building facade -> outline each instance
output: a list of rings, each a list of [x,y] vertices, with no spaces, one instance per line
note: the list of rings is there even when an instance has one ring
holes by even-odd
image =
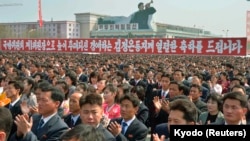
[[[187,27],[183,26],[175,25],[160,23],[153,23],[154,28],[150,29],[138,29],[138,25],[136,24],[124,23],[115,24],[117,23],[107,22],[103,24],[98,23],[99,19],[123,19],[125,22],[124,17],[119,16],[115,17],[111,16],[97,14],[91,13],[77,13],[76,15],[75,13],[76,22],[80,23],[81,29],[81,37],[84,38],[203,38],[222,37],[222,35],[219,35],[213,34],[209,31],[207,31],[204,29],[192,27]]]
[[[90,13],[75,13],[75,21],[44,21],[42,27],[39,26],[39,22],[26,22],[4,23],[0,23],[0,25],[3,25],[10,29],[11,38],[73,38],[205,38],[222,37],[222,35],[217,35],[213,34],[209,31],[200,28],[190,27],[181,26],[162,23],[152,23],[151,28],[149,29],[138,29],[138,23],[128,23],[127,17],[119,16],[112,16]],[[100,22],[100,19],[108,19],[117,20],[118,23],[106,22]],[[121,21],[127,21],[125,22],[118,22]]]
[[[1,25],[6,26],[10,31],[11,37],[14,38],[23,38],[21,37],[28,38],[34,38],[38,37],[51,38],[80,38],[80,24],[74,21],[44,21],[42,27],[40,27],[38,22],[25,22],[5,23],[1,23]]]

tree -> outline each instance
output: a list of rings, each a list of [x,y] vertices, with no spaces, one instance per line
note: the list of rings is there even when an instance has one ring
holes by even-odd
[[[21,36],[21,38],[48,38],[49,34],[48,36],[48,32],[47,32],[42,29],[31,29],[24,31]]]
[[[12,38],[13,37],[13,33],[11,29],[7,26],[5,25],[1,25],[0,23],[0,39],[3,38]]]

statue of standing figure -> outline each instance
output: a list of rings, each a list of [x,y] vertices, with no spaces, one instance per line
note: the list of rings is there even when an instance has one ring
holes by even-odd
[[[156,11],[157,10],[153,7],[151,7],[151,5],[153,2],[153,0],[150,1],[150,2],[144,5],[143,1],[138,4],[138,8],[139,10],[133,14],[131,18],[130,23],[138,23],[139,27],[139,29],[150,29],[149,20],[151,15],[153,15]]]

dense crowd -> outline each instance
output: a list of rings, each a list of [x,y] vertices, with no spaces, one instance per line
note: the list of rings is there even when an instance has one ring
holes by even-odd
[[[75,53],[46,53],[0,52],[0,79],[1,83],[0,90],[0,133],[3,129],[7,133],[8,141],[13,141],[23,139],[24,141],[49,140],[76,141],[124,141],[122,140],[134,141],[138,140],[143,141],[150,135],[152,141],[169,140],[169,125],[181,124],[206,125],[210,124],[227,125],[246,125],[250,123],[250,75],[250,58],[245,57],[221,56],[149,55],[136,55],[100,54],[96,55]],[[10,134],[8,138],[8,131]]]

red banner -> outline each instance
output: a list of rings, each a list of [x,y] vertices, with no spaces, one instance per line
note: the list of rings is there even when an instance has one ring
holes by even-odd
[[[189,55],[223,55],[246,56],[246,38],[205,38],[183,39],[176,39],[172,38],[170,39],[164,38],[138,39],[134,38],[128,39],[94,39],[89,39],[2,39],[0,46],[2,51],[26,51],[30,52],[34,51],[57,52],[80,52],[103,53],[117,53],[140,54],[174,54],[178,55],[182,54]]]

